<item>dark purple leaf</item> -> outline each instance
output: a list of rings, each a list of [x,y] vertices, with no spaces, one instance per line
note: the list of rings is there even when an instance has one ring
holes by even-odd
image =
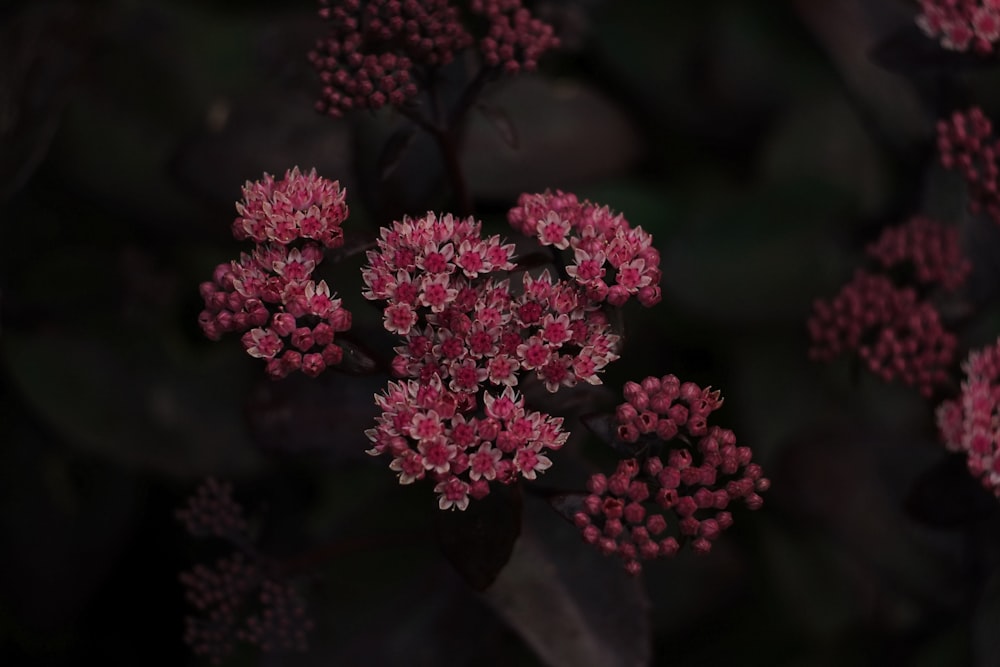
[[[353,339],[353,337],[344,336],[337,339],[336,344],[343,348],[343,358],[340,364],[333,368],[343,373],[350,375],[369,375],[379,372],[380,364],[369,349],[361,342]]]
[[[535,651],[543,663],[552,667],[637,667],[649,664],[651,659],[651,632],[648,614],[649,603],[639,579],[627,575],[618,559],[605,557],[582,541],[579,532],[544,507],[544,501],[529,499],[523,534],[516,544],[509,563],[500,573],[496,581],[482,596]]]
[[[522,500],[519,487],[495,485],[488,496],[480,500],[472,500],[465,511],[442,511],[437,514],[436,527],[440,544],[446,556],[471,587],[476,590],[484,590],[492,584],[509,559],[521,529]]]
[[[564,518],[571,522],[576,513],[583,511],[583,502],[587,495],[583,493],[564,493],[551,496],[548,498],[550,505]]]
[[[376,375],[354,377],[328,372],[313,380],[298,373],[277,383],[262,376],[246,401],[246,414],[251,435],[262,451],[297,454],[304,453],[319,454],[335,462],[365,459],[364,451],[371,446],[363,432],[372,426],[379,411],[372,397],[384,387],[384,378]]]
[[[416,134],[416,127],[412,125],[405,125],[395,130],[386,141],[379,155],[376,166],[381,179],[388,179],[397,168],[411,145]]]
[[[869,58],[876,64],[890,71],[901,74],[909,74],[938,69],[979,68],[994,66],[1000,63],[994,56],[983,57],[971,52],[966,53],[946,50],[940,44],[937,38],[928,37],[915,24],[895,32],[874,46],[869,52]]]
[[[625,442],[618,438],[616,431],[617,427],[617,421],[615,415],[610,413],[590,413],[581,416],[580,420],[588,430],[617,453],[627,457],[634,456],[637,448],[634,444]]]
[[[476,105],[477,110],[491,123],[506,146],[514,150],[519,150],[519,141],[517,131],[515,126],[509,115],[501,108],[481,103]]]
[[[989,579],[975,612],[972,622],[972,647],[973,659],[972,664],[976,667],[989,667],[1000,664],[1000,633],[996,632],[1000,624],[1000,572],[994,572],[993,576]]]
[[[997,512],[997,501],[971,475],[967,467],[965,457],[959,454],[951,454],[929,469],[917,478],[906,500],[906,510],[914,518],[935,527],[959,527],[982,519]]]

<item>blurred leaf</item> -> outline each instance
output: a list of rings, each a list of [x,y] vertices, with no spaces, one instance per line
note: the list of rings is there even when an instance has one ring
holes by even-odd
[[[962,52],[947,50],[940,45],[939,37],[933,38],[928,36],[914,23],[898,30],[875,44],[868,52],[872,62],[894,73],[906,75],[919,74],[935,70],[951,71],[963,68],[977,69],[995,66],[1000,63],[994,56],[984,57],[972,52]]]
[[[1000,613],[1000,572],[994,572],[987,583],[974,615],[972,625],[972,646],[973,660],[972,664],[976,667],[990,667],[1000,664]]]
[[[414,125],[404,125],[395,130],[386,141],[378,157],[377,168],[381,179],[387,179],[395,171],[414,139],[417,131]]]
[[[997,499],[972,477],[963,454],[955,453],[948,456],[919,476],[906,500],[906,509],[911,516],[932,526],[944,528],[955,528],[979,521],[997,513],[998,507]]]
[[[617,420],[614,414],[608,413],[591,413],[580,416],[580,420],[586,428],[602,442],[618,453],[626,457],[634,455],[636,448],[634,444],[625,442],[617,437]]]
[[[489,587],[509,560],[521,530],[522,497],[519,486],[492,485],[490,494],[480,500],[472,499],[465,511],[441,511],[436,514],[436,528],[439,541],[446,556],[456,569],[473,589],[481,591]]]
[[[825,184],[797,182],[751,191],[721,193],[717,183],[697,194],[687,217],[688,225],[673,235],[668,246],[661,249],[663,277],[662,286],[664,298],[712,321],[743,326],[779,322],[800,324],[808,312],[815,297],[840,276],[844,252],[830,243],[831,228],[843,224],[846,203],[843,194]]]
[[[549,509],[544,501],[528,498],[526,502],[525,527],[509,562],[483,597],[537,653],[544,663],[553,667],[637,667],[650,664],[651,648],[648,603],[639,580],[628,576],[617,559],[606,558],[583,542],[577,531]]]
[[[784,184],[822,183],[844,195],[851,210],[844,211],[848,216],[855,211],[871,216],[883,210],[892,194],[892,177],[886,157],[863,123],[863,119],[845,95],[837,93],[810,97],[791,106],[776,123],[762,149],[759,166],[762,180],[769,183]]]
[[[508,147],[515,151],[519,149],[520,145],[516,128],[507,112],[504,109],[481,103],[476,105],[476,109],[482,114],[482,116],[492,123],[499,136]]]
[[[78,333],[72,336],[53,333],[30,334],[6,332],[0,342],[0,355],[13,383],[34,412],[71,444],[127,466],[185,477],[211,472],[227,475],[246,473],[259,462],[249,443],[241,414],[241,404],[249,367],[237,345],[210,359],[179,358],[159,340],[134,340],[128,345],[116,345],[109,337],[98,338]]]
[[[72,2],[35,2],[9,11],[0,27],[0,200],[7,198],[26,182],[37,166],[44,158],[58,127],[62,111],[72,96],[81,64],[85,61],[93,39],[93,24],[89,19],[89,13]]]
[[[21,640],[39,641],[40,654],[52,650],[51,639],[56,632],[78,627],[81,617],[113,573],[129,543],[140,503],[139,482],[121,469],[67,451],[47,433],[30,425],[24,415],[11,414],[16,401],[10,401],[0,413],[0,440],[3,444],[0,489],[0,530],[4,536],[4,567],[0,569],[0,586],[3,612],[13,615]]]
[[[582,493],[564,493],[554,495],[548,498],[550,504],[560,516],[572,523],[577,513],[583,511],[583,503],[588,494]]]
[[[808,633],[817,637],[836,637],[865,618],[878,618],[878,632],[903,632],[919,618],[918,610],[930,604],[952,610],[960,604],[961,556],[960,541],[910,520],[900,506],[911,467],[928,453],[910,440],[875,434],[865,430],[832,428],[829,424],[813,424],[784,444],[779,457],[767,466],[772,483],[764,506],[784,523],[763,541],[767,549],[767,559],[790,608],[802,610],[797,616]],[[824,601],[810,606],[808,599]]]
[[[372,426],[379,412],[372,397],[385,386],[385,378],[378,375],[350,377],[329,370],[314,380],[297,373],[278,382],[260,377],[247,399],[246,414],[251,436],[265,452],[293,454],[315,454],[332,463],[365,459],[364,451],[371,446],[363,432]]]
[[[865,0],[839,0],[835,2],[815,2],[811,0],[794,0],[793,5],[805,27],[812,32],[815,40],[827,54],[864,114],[875,122],[873,128],[889,143],[901,150],[925,139],[929,127],[925,108],[911,82],[874,64],[868,54],[868,49],[885,35],[898,29],[903,24],[912,25],[914,7],[903,3],[872,3]]]
[[[595,89],[577,82],[565,81],[553,82],[534,76],[520,76],[488,92],[483,103],[491,107],[502,106],[508,110],[509,125],[518,128],[518,147],[515,151],[497,130],[496,121],[479,114],[470,115],[462,146],[461,163],[470,191],[478,198],[510,202],[523,192],[537,192],[549,188],[571,189],[578,184],[611,176],[630,167],[639,159],[642,149],[641,140],[628,118],[618,106]]]

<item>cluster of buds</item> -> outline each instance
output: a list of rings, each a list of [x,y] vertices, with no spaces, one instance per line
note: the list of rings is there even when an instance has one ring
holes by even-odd
[[[641,571],[640,561],[672,556],[687,542],[696,553],[707,553],[718,536],[734,522],[730,509],[739,500],[752,511],[763,506],[760,494],[771,486],[758,464],[752,462],[751,448],[737,445],[733,431],[706,424],[708,415],[723,404],[719,392],[669,376],[647,378],[640,383],[627,382],[624,393],[626,400],[616,411],[617,435],[636,455],[619,463],[614,475],[594,474],[588,482],[588,495],[572,518],[585,540],[607,555],[618,555],[627,571],[634,575]]]
[[[966,182],[970,211],[974,214],[984,213],[1000,225],[1000,194],[998,190],[998,177],[1000,173],[998,162],[998,151],[1000,144],[993,134],[992,123],[978,106],[965,111],[955,111],[950,118],[937,121],[937,143],[942,165],[949,170],[956,170]]]
[[[537,474],[549,468],[552,462],[544,452],[560,449],[569,435],[562,430],[562,419],[526,409],[522,398],[509,386],[497,395],[487,391],[483,393],[484,416],[480,417],[460,411],[462,400],[435,376],[425,383],[412,380],[398,383],[390,382],[386,391],[375,399],[382,411],[376,427],[365,432],[374,445],[368,454],[392,456],[390,468],[398,473],[400,483],[405,485],[429,476],[434,482],[440,508],[465,510],[471,499],[481,499],[490,492],[489,482],[509,484],[520,478],[535,479]]]
[[[957,347],[957,338],[943,326],[940,314],[931,301],[921,297],[922,292],[938,287],[951,292],[961,287],[971,270],[971,265],[961,254],[956,231],[919,216],[901,226],[888,229],[867,248],[867,254],[881,273],[874,273],[860,269],[835,297],[829,300],[817,299],[807,325],[811,341],[809,357],[817,361],[830,361],[843,352],[855,352],[872,372],[887,382],[898,380],[917,389],[926,397],[930,397],[936,389],[947,383]],[[898,286],[886,274],[900,275],[905,286]]]
[[[509,223],[522,234],[537,238],[542,245],[572,252],[572,261],[566,268],[567,273],[585,290],[588,299],[597,302],[607,301],[610,305],[621,306],[633,295],[647,308],[660,302],[660,255],[652,243],[651,235],[639,227],[632,228],[624,217],[607,208],[558,191],[521,195],[516,206],[508,212]]]
[[[946,226],[922,216],[916,216],[905,224],[885,229],[878,239],[866,247],[866,255],[884,271],[889,272],[906,271],[909,281],[925,287],[939,286],[952,293],[961,287],[972,271],[972,263],[964,255],[961,249],[957,227]]]
[[[419,84],[431,79],[430,70],[448,64],[477,40],[463,20],[460,8],[447,0],[320,0],[319,15],[330,24],[330,32],[317,42],[309,57],[323,84],[321,99],[316,104],[317,110],[335,117],[356,109],[378,109],[386,105],[401,107],[414,99],[419,93]],[[469,14],[485,18],[486,34],[478,41],[485,66],[507,73],[536,69],[538,57],[559,44],[550,25],[532,16],[519,0],[475,0],[468,5]]]
[[[930,38],[938,39],[942,47],[949,50],[963,52],[971,49],[980,55],[992,54],[996,43],[1000,38],[1000,3],[996,0],[919,0],[921,11],[916,20],[917,24]]]
[[[324,258],[324,248],[338,248],[344,243],[341,226],[348,216],[345,194],[337,182],[318,177],[314,170],[303,175],[296,167],[277,182],[267,173],[261,181],[247,182],[243,189],[244,199],[237,204],[238,215],[233,224],[233,233],[237,240],[252,240],[256,246],[251,253],[242,253],[240,259],[218,265],[211,281],[203,282],[199,289],[206,305],[198,317],[201,328],[209,339],[218,340],[224,333],[242,333],[241,340],[248,354],[265,360],[267,373],[276,379],[298,370],[313,377],[342,361],[343,351],[334,341],[335,333],[349,330],[352,316],[332,293],[326,282],[313,280],[313,271]]]
[[[177,517],[192,536],[223,538],[242,549],[218,560],[213,566],[199,564],[179,576],[187,600],[197,612],[185,618],[184,640],[196,655],[206,658],[213,664],[219,664],[231,655],[240,642],[268,652],[307,651],[307,633],[314,627],[301,597],[288,581],[268,572],[272,569],[249,546],[251,542],[242,506],[233,499],[231,486],[209,478],[183,508],[177,512]]]
[[[1000,338],[994,345],[972,352],[962,366],[966,376],[961,385],[961,394],[957,399],[945,401],[937,409],[937,422],[942,439],[949,450],[966,453],[969,472],[981,481],[984,486],[1000,498]]]

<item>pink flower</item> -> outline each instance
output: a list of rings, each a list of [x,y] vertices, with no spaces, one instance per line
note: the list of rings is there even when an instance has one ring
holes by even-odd
[[[995,0],[920,0],[921,12],[916,19],[917,24],[930,38],[938,38],[942,47],[949,50],[965,51],[972,47],[976,52],[982,55],[991,53],[1000,35],[1000,11]]]
[[[265,368],[269,376],[279,378],[298,370],[314,377],[342,360],[342,349],[333,343],[333,333],[348,330],[351,325],[351,315],[334,296],[325,281],[316,282],[311,279],[313,271],[323,258],[323,247],[334,248],[343,244],[341,225],[348,215],[344,192],[337,183],[318,177],[314,170],[304,175],[295,167],[279,182],[266,173],[261,181],[247,183],[243,188],[244,200],[236,205],[240,215],[232,225],[236,239],[250,239],[257,243],[252,253],[241,253],[240,259],[217,267],[212,281],[200,285],[205,308],[199,315],[199,323],[207,336],[215,341],[227,332],[246,332],[241,339],[249,355],[267,360]],[[277,356],[288,345],[295,348]]]
[[[984,486],[1000,498],[1000,431],[997,426],[1000,422],[1000,338],[994,345],[971,352],[962,366],[965,376],[958,399],[942,403],[936,413],[939,430],[945,445],[949,450],[965,452],[970,473],[979,479]]]
[[[384,326],[387,331],[406,336],[417,321],[417,314],[407,302],[397,302],[387,306],[384,312]]]
[[[331,249],[343,245],[341,226],[348,216],[348,208],[345,202],[346,193],[340,187],[338,181],[329,181],[317,175],[314,169],[304,175],[297,167],[287,171],[283,180],[276,181],[267,173],[261,181],[247,182],[243,188],[243,200],[235,205],[240,215],[233,224],[233,234],[239,241],[248,238],[259,244],[274,242],[285,245],[302,238],[312,239]]]
[[[251,356],[257,358],[271,359],[282,349],[283,345],[280,337],[271,330],[262,328],[255,328],[244,335],[243,342],[247,352]]]
[[[382,411],[375,427],[365,432],[373,445],[368,454],[392,456],[390,468],[399,473],[400,484],[408,484],[428,476],[434,480],[440,508],[465,510],[471,497],[482,497],[490,491],[481,482],[512,483],[518,476],[533,479],[552,464],[545,452],[561,448],[569,435],[561,430],[562,420],[526,410],[523,399],[508,386],[499,396],[487,391],[482,394],[487,416],[480,419],[469,414],[474,404],[462,408],[461,393],[452,392],[435,374],[426,384],[412,380],[402,383],[390,382],[387,389],[375,399]]]
[[[607,300],[614,305],[622,305],[630,296],[637,295],[645,307],[659,302],[660,294],[656,288],[661,278],[659,253],[652,246],[652,237],[640,227],[632,228],[622,215],[587,201],[579,201],[575,196],[558,191],[538,194],[525,194],[520,197],[516,206],[508,212],[508,222],[524,234],[537,237],[543,245],[553,245],[558,248],[573,248],[574,261],[566,267],[567,274],[585,289],[587,297],[595,301]],[[613,285],[605,277],[614,279]],[[608,277],[609,267],[613,273]]]

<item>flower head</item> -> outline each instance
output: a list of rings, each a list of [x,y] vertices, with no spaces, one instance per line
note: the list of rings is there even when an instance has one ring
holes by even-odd
[[[276,181],[269,175],[244,187],[244,200],[236,205],[240,215],[233,224],[234,237],[241,240],[250,239],[256,243],[253,253],[241,253],[241,259],[218,265],[211,281],[203,282],[200,289],[205,305],[198,321],[207,337],[217,341],[224,333],[242,333],[241,341],[249,355],[264,360],[269,376],[279,378],[299,370],[313,377],[342,361],[342,349],[334,343],[334,334],[348,330],[351,325],[351,314],[324,281],[313,280],[313,272],[323,259],[323,249],[343,245],[341,225],[348,214],[344,192],[337,183],[316,176],[315,170],[304,175],[296,168],[287,172],[284,179]]]
[[[586,541],[608,555],[617,555],[631,575],[641,572],[640,561],[672,556],[686,543],[699,554],[710,551],[714,540],[733,523],[732,508],[738,501],[753,510],[762,506],[760,494],[771,486],[758,464],[753,463],[751,448],[738,446],[733,431],[705,423],[708,415],[723,404],[719,392],[670,376],[647,378],[640,383],[630,382],[625,387],[625,401],[617,410],[618,435],[635,446],[637,457],[620,461],[613,475],[595,474],[588,481],[589,494],[572,518]],[[688,438],[675,438],[682,431]]]
[[[961,385],[961,394],[957,399],[946,401],[938,407],[936,415],[942,439],[949,450],[966,453],[970,473],[981,481],[984,486],[1000,498],[1000,338],[994,345],[972,352],[962,365],[966,377]]]
[[[965,52],[971,49],[982,55],[991,54],[1000,36],[1000,4],[993,0],[919,0],[921,11],[916,20],[917,24],[929,37],[938,39],[942,47],[948,50]]]
[[[520,197],[517,205],[508,212],[508,220],[513,227],[525,235],[537,237],[541,244],[572,251],[573,261],[566,266],[566,272],[583,290],[589,299],[596,302],[606,301],[618,307],[634,296],[645,306],[652,306],[661,299],[659,283],[661,277],[659,252],[652,245],[652,237],[640,227],[632,228],[622,215],[587,201],[578,201],[577,196],[558,191],[538,194],[525,194]]]
[[[480,417],[455,409],[461,402],[458,396],[435,375],[425,384],[416,381],[390,382],[385,392],[376,398],[382,412],[375,427],[365,433],[373,445],[368,454],[391,456],[390,468],[397,472],[401,485],[428,478],[433,480],[441,509],[466,509],[476,489],[482,489],[480,497],[489,491],[481,485],[483,481],[508,484],[519,478],[533,479],[552,464],[545,452],[559,450],[569,435],[562,431],[562,419],[527,410],[523,398],[507,386],[500,393],[483,392],[485,411]]]

